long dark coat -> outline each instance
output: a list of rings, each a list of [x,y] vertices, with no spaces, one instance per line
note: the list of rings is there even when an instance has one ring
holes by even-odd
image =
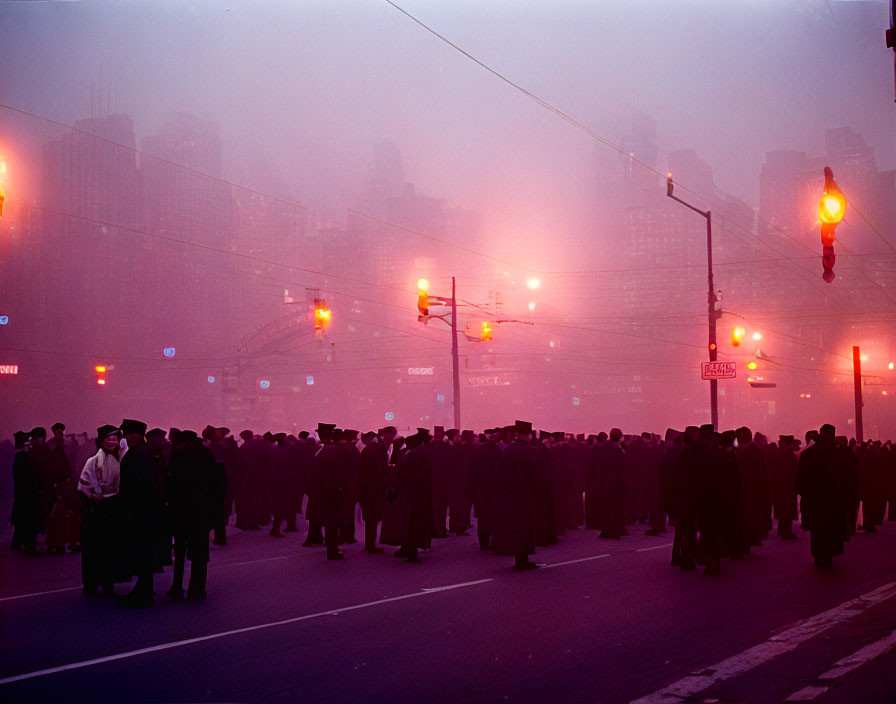
[[[600,523],[600,507],[599,503],[600,487],[600,470],[601,444],[591,445],[589,453],[585,490],[585,520],[586,528],[590,530],[598,530]]]
[[[332,444],[324,444],[315,455],[310,488],[310,495],[308,520],[318,523],[335,531],[343,524],[346,508],[349,504],[349,472],[348,457],[343,446]]]
[[[697,518],[697,527],[700,532],[698,547],[698,558],[701,562],[717,560],[727,554],[729,543],[742,541],[738,530],[742,525],[738,508],[738,465],[733,453],[713,443],[703,447],[697,465],[695,499]]]
[[[127,572],[132,575],[150,574],[161,572],[165,559],[163,520],[163,505],[158,478],[151,456],[151,451],[147,443],[143,442],[127,451],[121,461],[120,470],[120,494],[123,519],[124,561]]]
[[[253,438],[243,443],[237,453],[237,479],[235,489],[235,497],[238,521],[240,525],[252,525],[265,524],[270,516],[266,505],[265,484],[264,476],[266,460],[266,452],[270,444],[260,438]]]
[[[797,492],[801,498],[802,523],[811,532],[811,554],[819,559],[843,554],[846,520],[845,476],[837,449],[831,440],[822,438],[808,448],[800,455],[796,483]]]
[[[532,447],[535,455],[535,470],[533,478],[533,486],[535,514],[535,541],[537,546],[544,547],[559,543],[556,533],[555,508],[550,456],[546,445],[537,441]],[[499,478],[501,485],[501,496],[504,491],[503,480]]]
[[[394,472],[387,482],[387,502],[385,508],[380,540],[381,544],[401,546],[412,546],[418,548],[430,548],[433,535],[432,491],[432,469],[427,455],[422,446],[407,451],[398,461]]]
[[[554,513],[554,535],[561,536],[565,533],[569,522],[570,498],[572,483],[572,469],[570,461],[570,449],[566,442],[560,442],[546,445],[551,482]]]
[[[760,546],[768,536],[768,520],[770,504],[769,486],[763,450],[752,442],[735,450],[740,484],[740,503],[743,537],[748,546]]]
[[[33,544],[39,529],[40,524],[38,503],[39,497],[39,479],[30,460],[29,453],[25,450],[16,450],[13,461],[13,474],[14,488],[11,523],[15,527],[13,541],[14,547],[20,547],[26,543]]]
[[[361,452],[358,472],[359,486],[359,501],[365,523],[370,522],[375,523],[381,521],[383,517],[383,508],[385,497],[385,484],[388,461],[387,451],[382,443],[374,442],[364,447]]]
[[[502,491],[497,507],[497,522],[493,532],[495,553],[505,555],[530,555],[535,553],[535,497],[536,450],[528,443],[520,440],[516,440],[503,449],[499,463],[499,468]]]
[[[606,534],[618,536],[622,534],[625,524],[626,478],[625,474],[626,458],[624,449],[617,443],[608,441],[599,446],[600,460],[599,524],[600,530]]]
[[[474,446],[470,457],[471,471],[472,496],[477,522],[477,532],[484,533],[492,533],[495,528],[497,504],[501,490],[500,484],[499,465],[501,451],[495,441],[488,441]]]
[[[790,447],[778,447],[773,457],[773,463],[770,469],[770,482],[772,489],[772,498],[775,518],[779,520],[796,520],[798,516],[797,510],[796,481],[798,458]]]
[[[219,517],[220,509],[216,474],[218,470],[216,459],[210,449],[197,439],[175,448],[171,455],[166,476],[165,494],[169,509],[170,528],[175,539],[186,539],[189,560],[209,562],[209,532]]]
[[[268,447],[265,459],[265,474],[267,481],[267,505],[276,518],[291,520],[295,513],[295,500],[291,493],[292,483],[291,452],[286,442],[272,444]]]

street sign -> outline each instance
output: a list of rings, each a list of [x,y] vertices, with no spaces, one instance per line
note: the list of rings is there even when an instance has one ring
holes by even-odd
[[[701,378],[704,380],[731,378],[736,378],[736,362],[731,361],[717,362],[701,362]]]

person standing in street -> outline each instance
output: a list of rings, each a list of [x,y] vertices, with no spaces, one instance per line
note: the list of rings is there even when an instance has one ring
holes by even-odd
[[[805,526],[810,532],[810,550],[816,566],[825,569],[833,567],[833,558],[844,553],[846,500],[844,493],[844,474],[835,440],[835,427],[826,423],[820,428],[817,440],[800,454],[796,480],[796,489],[801,498],[802,519]]]
[[[498,500],[497,517],[494,533],[494,547],[496,554],[514,555],[514,570],[535,570],[538,565],[528,560],[529,556],[535,554],[535,517],[534,484],[536,456],[531,443],[532,426],[530,422],[517,420],[514,425],[515,438],[502,452],[499,462],[499,470],[502,493]]]
[[[81,566],[83,593],[88,596],[96,596],[101,587],[103,596],[114,596],[114,583],[129,580],[123,573],[120,539],[122,518],[119,492],[120,486],[120,446],[121,430],[115,426],[106,424],[97,429],[98,452],[87,460],[79,478],[79,490],[82,502],[81,555]]]
[[[128,446],[121,460],[120,473],[120,491],[124,521],[123,531],[125,564],[129,574],[138,578],[131,592],[119,600],[123,607],[147,607],[153,605],[153,575],[162,572],[163,562],[162,500],[158,477],[154,468],[150,449],[145,440],[146,424],[138,420],[125,419],[120,427]]]

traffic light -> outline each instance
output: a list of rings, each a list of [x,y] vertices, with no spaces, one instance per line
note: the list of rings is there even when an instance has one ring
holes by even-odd
[[[331,310],[327,308],[326,301],[322,299],[314,299],[314,328],[319,337],[326,328],[330,325],[331,319]]]
[[[424,279],[420,279],[418,282],[418,297],[417,306],[419,313],[423,316],[429,316],[428,281]]]
[[[493,328],[488,321],[482,321],[482,328],[481,341],[492,341],[492,332]]]
[[[818,207],[818,214],[821,225],[820,233],[823,249],[822,253],[823,275],[823,280],[831,284],[835,277],[833,270],[835,262],[834,244],[836,227],[844,218],[847,206],[846,198],[835,182],[831,168],[826,166],[824,170],[825,180],[824,189]]]
[[[102,386],[106,385],[106,377],[107,367],[104,365],[96,365],[94,368],[96,375],[96,381],[97,385]]]
[[[742,327],[737,327],[733,329],[732,334],[731,343],[734,348],[740,346],[742,340],[745,335],[745,329]]]

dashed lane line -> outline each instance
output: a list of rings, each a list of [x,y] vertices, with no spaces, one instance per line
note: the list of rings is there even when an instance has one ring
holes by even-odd
[[[659,704],[678,703],[715,684],[740,675],[795,649],[804,642],[881,602],[896,595],[896,582],[892,582],[829,610],[795,623],[760,644],[690,675],[662,689],[635,700],[630,704]]]
[[[353,611],[389,603],[412,599],[482,584],[494,581],[490,578],[427,589],[421,591],[306,615],[245,627],[220,632],[156,645],[97,658],[12,676],[0,680],[0,686],[92,666],[186,646],[198,643],[305,621],[327,616],[334,616]]]
[[[896,629],[891,634],[866,646],[852,654],[836,662],[831,669],[818,676],[817,680],[826,681],[838,679],[863,666],[872,660],[892,650],[896,645]],[[820,685],[810,685],[789,695],[784,701],[791,702],[810,701],[828,691],[829,687]]]

